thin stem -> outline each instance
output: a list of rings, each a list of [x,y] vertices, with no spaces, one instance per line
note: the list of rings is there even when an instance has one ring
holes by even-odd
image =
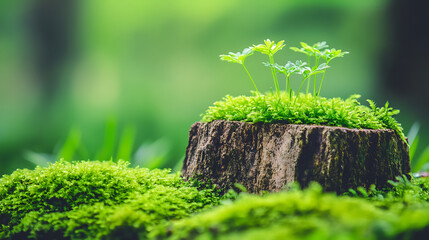
[[[320,93],[323,82],[326,71],[326,69],[325,69],[323,74],[322,77],[322,78],[319,88],[317,95],[318,97],[320,94]]]
[[[242,64],[243,67],[246,72],[251,80],[257,93],[259,94],[259,92],[254,81],[249,72],[245,66],[246,65]]]
[[[315,74],[314,79],[314,83],[313,96],[315,96],[316,92],[316,84],[317,74]],[[318,66],[319,58],[320,57],[315,56],[316,59],[315,64],[315,68]]]
[[[306,94],[307,93],[308,93],[310,85],[311,77],[311,75],[307,84]],[[307,61],[308,59],[307,63],[308,61],[308,66],[311,67],[310,64],[310,55],[307,55]]]
[[[300,91],[304,82],[309,76],[305,77],[304,77],[300,86],[298,90],[298,92],[294,100],[294,104],[295,103],[297,98],[298,98]]]
[[[310,75],[309,82],[308,80],[307,85],[306,94],[308,94],[310,85],[311,77]]]
[[[277,76],[275,70],[275,68],[274,67],[271,67],[273,77],[276,90],[278,96],[280,93],[279,85],[278,83]],[[270,62],[272,66],[274,65],[274,60],[272,55],[269,55]]]
[[[326,70],[325,68],[322,76],[322,78],[319,88],[317,95],[318,97],[320,95],[321,89],[325,75],[326,71]],[[326,65],[330,64],[329,63],[329,59],[327,62],[326,60]]]
[[[301,89],[303,84],[308,77],[304,77],[298,91],[297,95],[299,95]]]
[[[287,75],[286,78],[286,93],[290,92],[289,91],[289,87],[290,81],[289,82],[290,75]]]

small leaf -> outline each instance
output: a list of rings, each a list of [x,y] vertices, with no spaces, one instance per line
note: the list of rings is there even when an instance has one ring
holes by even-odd
[[[250,56],[248,55],[253,54],[253,52],[252,48],[248,47],[250,48],[245,48],[242,53],[242,55],[245,55]]]
[[[273,64],[266,62],[262,62],[262,64],[268,67],[273,67]]]
[[[285,40],[280,41],[276,44],[275,42],[270,40],[271,39],[266,39],[265,41],[264,39],[264,44],[253,45],[252,49],[255,51],[260,52],[267,55],[272,56],[278,51],[282,49],[285,46],[284,41]]]
[[[327,62],[328,62],[335,58],[342,57],[347,54],[349,54],[349,52],[342,52],[342,50],[337,50],[334,48],[330,49],[326,49],[322,52],[321,53],[321,57]]]
[[[254,53],[252,48],[245,48],[241,53],[239,52],[235,53],[231,52],[230,51],[228,55],[220,55],[220,58],[221,60],[235,63],[243,64],[246,58]]]
[[[309,74],[309,76],[315,75],[316,74],[323,73],[323,71],[311,71]]]
[[[328,46],[326,41],[321,41],[323,42],[318,42],[314,44],[313,43],[313,48],[318,49],[316,50],[321,50],[325,48],[330,47]]]

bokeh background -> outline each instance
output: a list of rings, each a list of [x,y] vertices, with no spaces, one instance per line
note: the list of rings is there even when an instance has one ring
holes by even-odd
[[[395,108],[401,109],[401,113],[397,118],[403,125],[406,134],[412,129],[413,136],[417,135],[419,140],[415,156],[428,155],[428,82],[426,70],[429,63],[428,10],[423,1],[377,0],[276,0],[266,1],[244,0],[177,0],[159,1],[137,0],[62,0],[0,1],[0,174],[10,173],[17,168],[29,168],[62,158],[69,160],[96,159],[124,159],[141,166],[179,168],[185,152],[189,128],[211,104],[226,95],[248,95],[253,87],[240,66],[219,61],[218,55],[232,51],[236,52],[269,38],[276,41],[285,40],[288,47],[298,46],[300,41],[311,43],[326,40],[330,46],[352,52],[344,58],[334,61],[327,73],[322,95],[328,97],[347,97],[355,92],[362,95],[361,102],[368,98],[374,99],[380,107],[387,101]],[[263,56],[253,56],[246,62],[259,88],[268,91],[273,87],[270,73],[262,64]],[[284,50],[275,59],[282,63],[302,57],[289,50]]]

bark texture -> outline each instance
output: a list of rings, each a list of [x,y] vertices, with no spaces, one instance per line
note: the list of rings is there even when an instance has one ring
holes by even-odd
[[[328,191],[334,191],[340,193],[359,186],[369,187],[373,183],[380,187],[387,185],[387,180],[392,179],[399,175],[410,172],[410,165],[408,147],[394,130],[349,129],[347,128],[310,125],[280,124],[254,124],[243,122],[218,120],[208,123],[198,122],[192,125],[189,135],[189,141],[182,171],[182,176],[187,179],[194,177],[204,180],[210,180],[221,188],[228,188],[235,183],[241,183],[249,192],[280,191],[287,183],[296,181],[305,188],[312,181],[318,182]]]

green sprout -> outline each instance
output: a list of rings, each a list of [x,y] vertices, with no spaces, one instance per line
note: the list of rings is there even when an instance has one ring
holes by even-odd
[[[300,43],[302,48],[291,47],[290,49],[296,52],[304,53],[307,57],[310,63],[310,57],[314,57],[315,61],[314,67],[318,66],[320,58],[324,59],[327,65],[333,59],[338,57],[342,57],[349,52],[342,52],[342,50],[336,50],[335,48],[331,49],[325,49],[329,47],[324,40],[323,42],[317,42],[311,46],[303,42]],[[314,82],[313,95],[319,96],[323,82],[326,71],[327,69],[323,70],[323,75],[317,92],[316,94],[317,74],[314,78]],[[308,81],[307,88],[307,92],[308,92],[310,81]]]
[[[220,59],[224,61],[236,63],[238,63],[243,66],[244,69],[247,74],[252,82],[257,93],[259,94],[259,92],[253,79],[244,64],[244,61],[246,58],[254,53],[252,48],[245,48],[241,53],[239,52],[235,53],[231,52],[230,51],[228,55],[220,55]]]
[[[343,57],[345,55],[350,53],[348,52],[342,52],[342,50],[337,50],[334,48],[332,49],[326,49],[322,52],[322,56],[321,57],[325,60],[326,64],[329,64],[330,61],[334,59],[339,57]],[[322,86],[325,74],[325,72],[323,72],[322,80],[321,81],[317,95],[318,96],[320,95],[321,87]]]
[[[304,82],[310,77],[319,73],[323,73],[329,66],[327,66],[325,62],[321,64],[312,68],[306,66],[300,67],[298,72],[297,73],[303,76],[303,78],[297,94],[299,95],[299,94]],[[306,93],[308,94],[308,87]],[[314,93],[313,96],[315,96]]]
[[[270,64],[274,64],[274,59],[273,57],[275,53],[282,49],[285,45],[283,40],[276,43],[274,42],[276,41],[271,41],[270,39],[266,39],[265,41],[264,39],[264,44],[253,45],[253,50],[269,56]],[[278,82],[276,73],[275,68],[274,66],[271,66],[271,70],[273,77],[276,90],[276,91],[279,96],[280,92],[279,84]]]
[[[220,59],[229,62],[238,63],[243,66],[243,67],[253,84],[257,93],[260,94],[252,77],[244,64],[244,60],[255,52],[259,52],[269,56],[269,63],[262,63],[271,68],[273,78],[277,96],[280,96],[280,89],[277,77],[277,71],[286,75],[286,93],[289,93],[289,97],[292,98],[293,92],[291,88],[290,79],[292,74],[300,74],[303,78],[297,94],[299,95],[305,81],[308,80],[307,85],[306,94],[309,93],[311,78],[314,74],[313,96],[319,96],[325,75],[329,62],[336,58],[341,57],[348,53],[341,50],[331,49],[327,49],[329,45],[324,41],[315,43],[311,46],[301,41],[301,48],[293,47],[289,48],[293,51],[303,53],[307,55],[308,61],[306,62],[298,61],[294,62],[288,61],[285,65],[281,65],[274,62],[274,54],[281,50],[285,45],[284,40],[277,42],[266,39],[263,44],[254,45],[239,52],[235,53],[231,52],[227,55],[220,55]],[[323,73],[322,79],[321,79],[318,91],[316,93],[317,79],[317,74],[319,74]],[[311,58],[314,58],[314,65],[310,67],[310,62]],[[325,63],[319,64],[320,59],[323,59]]]
[[[317,42],[311,46],[303,42],[299,43],[301,44],[302,48],[291,47],[290,49],[294,51],[299,52],[306,54],[308,59],[308,63],[310,64],[310,57],[314,57],[315,61],[314,63],[314,67],[318,66],[319,62],[319,60],[322,56],[321,50],[328,47],[328,46],[325,41],[321,42]],[[315,75],[314,80],[313,95],[316,95],[316,91],[317,75]],[[307,92],[309,91],[310,83],[310,81],[308,81],[307,88]]]
[[[297,63],[291,63],[293,62],[289,61],[283,66],[280,65],[276,63],[274,64],[266,63],[262,63],[266,66],[270,67],[274,67],[278,72],[283,73],[286,77],[286,93],[290,93],[289,94],[290,99],[292,95],[292,90],[290,86],[290,76],[295,73],[298,73],[302,67],[303,67],[308,63],[306,63],[299,60],[295,62]]]
[[[326,41],[321,41],[323,42],[318,42],[312,45],[314,46],[312,46],[314,49],[321,50],[329,47],[329,44],[328,46]]]
[[[349,52],[342,52],[342,50],[337,50],[334,48],[332,49],[326,49],[322,52],[322,56],[321,57],[325,60],[327,64],[332,60],[335,58],[342,57],[347,54],[349,54]]]

